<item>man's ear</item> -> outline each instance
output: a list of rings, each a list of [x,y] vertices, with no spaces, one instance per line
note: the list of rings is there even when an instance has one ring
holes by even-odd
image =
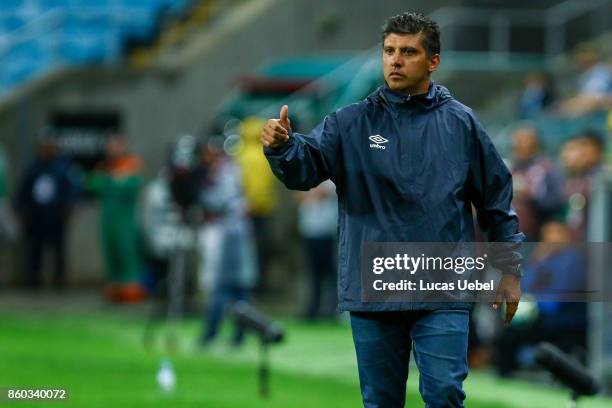
[[[439,54],[435,54],[429,58],[429,65],[428,69],[430,73],[436,71],[440,63],[440,56]]]

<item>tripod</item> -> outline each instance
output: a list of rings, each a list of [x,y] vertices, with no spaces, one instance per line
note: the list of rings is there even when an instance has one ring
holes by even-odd
[[[193,253],[195,247],[196,235],[194,223],[183,222],[175,226],[169,226],[164,230],[171,244],[170,256],[166,265],[167,269],[159,281],[156,289],[157,293],[157,299],[153,306],[145,327],[143,339],[147,348],[153,343],[154,327],[164,319],[167,327],[166,338],[166,349],[171,355],[178,349],[179,323],[184,315],[185,291],[190,257]]]

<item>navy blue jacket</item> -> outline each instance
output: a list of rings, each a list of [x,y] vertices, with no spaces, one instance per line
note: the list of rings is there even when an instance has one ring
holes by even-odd
[[[60,234],[64,230],[70,208],[74,205],[78,195],[78,189],[74,179],[74,170],[68,160],[59,157],[45,160],[39,158],[34,159],[27,169],[18,190],[15,204],[16,210],[20,215],[28,232],[35,234]]]
[[[477,211],[478,222],[490,241],[517,243],[512,250],[493,264],[504,272],[515,271],[521,259],[516,247],[525,239],[518,229],[518,219],[511,207],[512,195],[511,175],[494,146],[470,109],[453,98],[446,88],[431,82],[428,93],[411,97],[394,92],[384,84],[363,101],[344,107],[329,115],[308,135],[291,133],[288,142],[277,148],[264,150],[273,172],[289,189],[309,190],[329,177],[335,184],[339,200],[339,309],[354,311],[406,310],[448,308],[470,308],[465,304],[434,304],[399,302],[361,302],[360,254],[362,242],[474,242],[473,204]]]

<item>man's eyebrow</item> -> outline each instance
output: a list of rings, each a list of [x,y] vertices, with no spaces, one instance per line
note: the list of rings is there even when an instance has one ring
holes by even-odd
[[[417,51],[419,50],[415,47],[409,46],[405,46],[407,47],[401,47],[400,50],[403,51]]]

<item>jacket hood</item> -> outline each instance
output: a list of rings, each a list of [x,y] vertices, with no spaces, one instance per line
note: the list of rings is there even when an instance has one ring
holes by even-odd
[[[432,81],[430,85],[427,93],[415,95],[405,95],[392,90],[386,82],[369,95],[368,99],[375,100],[384,104],[391,108],[398,106],[417,106],[423,109],[427,110],[435,108],[453,99],[452,95],[447,88]]]

